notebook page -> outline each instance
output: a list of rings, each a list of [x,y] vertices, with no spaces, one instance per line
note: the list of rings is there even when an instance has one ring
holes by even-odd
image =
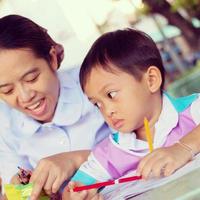
[[[112,186],[107,187],[101,191],[105,200],[123,200],[129,197],[132,197],[147,191],[154,188],[158,187],[174,180],[196,169],[200,167],[200,154],[198,154],[193,161],[191,161],[171,175],[172,176],[157,179],[153,179],[145,181],[146,180],[140,180],[124,183],[119,184]],[[128,173],[125,177],[131,176],[135,175],[135,171]]]

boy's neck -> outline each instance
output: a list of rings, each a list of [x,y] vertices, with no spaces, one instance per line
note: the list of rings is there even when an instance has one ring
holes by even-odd
[[[152,139],[154,138],[155,130],[155,125],[158,120],[162,110],[162,96],[160,95],[156,95],[158,96],[154,96],[152,100],[153,103],[151,105],[151,109],[149,115],[147,116],[149,123],[150,130],[152,135]],[[143,123],[143,126],[136,131],[135,131],[137,136],[137,140],[138,139],[146,141],[146,135],[144,125]]]

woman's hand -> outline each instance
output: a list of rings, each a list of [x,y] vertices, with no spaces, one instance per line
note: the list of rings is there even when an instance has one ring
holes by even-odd
[[[69,182],[69,183],[65,188],[63,192],[62,199],[63,200],[103,200],[102,194],[101,196],[99,193],[97,193],[97,189],[84,190],[79,192],[74,192],[73,189],[75,186],[80,186],[83,184],[73,182]]]
[[[181,144],[175,144],[169,147],[165,147],[154,150],[154,151],[143,158],[140,162],[137,169],[137,175],[142,175],[143,179],[147,179],[151,177],[155,177],[168,176],[187,163],[191,158],[191,153],[184,148],[179,145]]]
[[[13,184],[20,184],[21,183],[20,180],[19,176],[17,174],[15,175],[11,178],[11,179],[10,183]]]
[[[37,166],[33,172],[31,177],[30,182],[34,183],[33,190],[31,196],[31,200],[36,200],[43,189],[44,189],[45,193],[49,195],[57,192],[64,181],[73,175],[74,171],[78,169],[81,164],[85,161],[89,154],[89,151],[84,150],[86,151],[78,151],[63,153],[57,154],[40,160]]]

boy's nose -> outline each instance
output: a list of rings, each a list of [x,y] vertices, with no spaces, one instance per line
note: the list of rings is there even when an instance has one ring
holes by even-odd
[[[115,113],[115,111],[113,107],[110,107],[106,108],[106,114],[108,117],[112,117]]]

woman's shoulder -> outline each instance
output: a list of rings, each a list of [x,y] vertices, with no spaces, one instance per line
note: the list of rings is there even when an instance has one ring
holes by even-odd
[[[80,67],[76,67],[69,69],[61,70],[58,72],[58,76],[62,84],[62,81],[65,81],[65,85],[67,80],[67,82],[72,82],[78,84],[79,84],[79,75]]]
[[[4,102],[0,100],[0,120],[1,124],[0,128],[3,127],[1,128],[9,127],[11,123],[12,113],[12,108],[10,107]]]
[[[7,116],[8,118],[10,115],[10,111],[11,113],[12,108],[7,105],[4,101],[0,100],[0,109],[1,113],[0,111],[0,117],[6,116],[5,117]]]

